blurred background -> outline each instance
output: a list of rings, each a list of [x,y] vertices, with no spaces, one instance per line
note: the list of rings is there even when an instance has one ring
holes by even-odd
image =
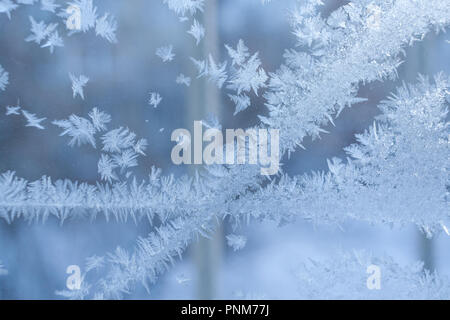
[[[38,6],[22,6],[13,13],[10,21],[5,14],[0,14],[0,64],[10,73],[10,83],[5,92],[0,92],[0,172],[15,170],[19,176],[33,181],[46,174],[54,180],[65,178],[93,183],[100,179],[97,172],[98,151],[88,147],[72,148],[67,145],[68,139],[59,137],[60,129],[50,124],[50,120],[67,118],[71,114],[85,116],[94,106],[112,115],[111,129],[124,125],[149,141],[147,157],[140,158],[137,175],[145,177],[153,164],[161,168],[165,174],[173,173],[178,176],[189,172],[189,168],[173,166],[170,157],[172,146],[170,135],[175,128],[192,128],[193,120],[205,119],[211,113],[216,115],[224,128],[244,128],[258,123],[257,115],[267,113],[262,97],[252,97],[252,106],[234,117],[234,106],[225,93],[202,79],[196,79],[197,72],[190,58],[203,59],[211,52],[217,62],[227,60],[224,43],[235,47],[239,39],[243,39],[252,53],[258,51],[265,70],[273,73],[281,65],[284,50],[296,46],[289,24],[289,12],[295,5],[295,0],[278,0],[262,5],[260,0],[207,0],[204,12],[195,16],[206,27],[206,37],[198,47],[188,33],[192,20],[183,22],[161,1],[133,0],[96,1],[100,13],[107,11],[116,16],[118,24],[118,44],[110,44],[91,32],[64,38],[65,46],[50,54],[49,50],[24,40],[30,33],[29,14],[39,21],[56,21],[54,14],[41,11]],[[327,257],[340,250],[364,249],[377,254],[389,254],[402,263],[424,260],[428,269],[450,276],[450,238],[444,234],[427,241],[415,227],[400,229],[380,228],[361,223],[349,223],[342,228],[314,227],[303,221],[280,228],[274,225],[254,223],[235,232],[247,236],[247,247],[237,252],[226,246],[225,236],[233,232],[226,221],[212,240],[201,240],[191,246],[180,261],[154,285],[150,295],[141,287],[125,298],[162,299],[243,298],[300,299],[294,273],[304,259]],[[0,258],[10,274],[0,278],[0,299],[55,299],[55,290],[65,289],[67,265],[83,265],[86,257],[112,251],[118,246],[131,249],[137,237],[146,235],[152,230],[149,224],[106,222],[101,218],[93,222],[74,221],[61,225],[52,218],[44,224],[30,225],[19,220],[10,225],[0,220]],[[403,81],[414,82],[418,73],[432,75],[440,71],[450,72],[450,47],[445,41],[450,36],[429,34],[425,40],[408,49],[405,62],[400,68],[398,81],[377,82],[361,87],[360,96],[368,98],[368,102],[344,110],[333,126],[325,128],[330,132],[317,141],[305,140],[306,150],[300,150],[285,160],[284,170],[292,175],[327,169],[326,158],[344,156],[343,147],[355,142],[354,135],[369,127],[378,113],[376,105]],[[19,99],[23,108],[46,118],[46,131],[26,127],[23,117],[5,117],[6,106],[15,105]],[[84,91],[85,100],[73,99],[69,73],[87,75],[90,80]],[[175,60],[164,64],[155,54],[156,49],[170,44],[174,45]],[[149,92],[159,92],[164,99],[156,110],[148,105]],[[175,79],[181,73],[192,78],[191,87],[176,84]],[[324,9],[324,15],[346,1],[328,0]]]

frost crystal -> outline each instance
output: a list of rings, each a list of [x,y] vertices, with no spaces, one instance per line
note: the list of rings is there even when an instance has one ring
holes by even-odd
[[[156,55],[161,58],[163,62],[168,62],[173,60],[175,56],[175,54],[171,51],[173,51],[173,47],[172,45],[168,45],[170,46],[161,47],[156,50]]]
[[[103,131],[107,129],[106,124],[107,124],[112,121],[111,120],[111,116],[108,114],[104,112],[100,111],[96,108],[92,108],[94,109],[89,113],[89,117],[91,118],[94,128],[98,131]]]
[[[28,42],[32,41],[38,44],[39,44],[52,34],[56,29],[58,24],[54,23],[47,25],[42,21],[38,23],[34,20],[34,18],[30,16],[29,19],[31,23],[31,29],[32,35],[29,36],[24,40]]]
[[[245,45],[243,40],[241,39],[240,38],[237,45],[237,49],[235,50],[231,47],[227,45],[225,45],[229,55],[232,59],[232,63],[233,67],[235,65],[239,66],[243,65],[245,61],[250,55],[248,51],[248,49]]]
[[[178,284],[184,284],[192,280],[190,279],[184,274],[179,274],[175,277]]]
[[[230,99],[234,102],[236,106],[234,114],[235,115],[249,107],[251,103],[250,99],[247,95],[243,94],[241,95],[229,95]]]
[[[105,15],[98,19],[97,18],[96,25],[96,35],[103,37],[111,43],[117,43],[116,33],[117,27],[117,23],[113,17],[109,17],[109,16],[110,15],[106,14]]]
[[[56,32],[51,33],[47,40],[47,42],[40,47],[43,48],[49,47],[50,51],[50,53],[53,53],[55,47],[62,47],[64,46],[62,38],[59,36],[58,31],[54,31]]]
[[[98,172],[101,176],[101,179],[109,182],[110,183],[114,180],[118,180],[118,178],[114,171],[117,167],[116,163],[111,159],[109,155],[105,154],[102,154],[100,159],[98,163]]]
[[[72,82],[73,98],[75,98],[78,94],[84,101],[84,93],[83,89],[87,84],[89,80],[89,78],[83,75],[81,75],[78,77],[77,77],[71,73],[69,75],[70,79]]]
[[[258,57],[258,53],[256,53],[239,67],[236,71],[231,77],[228,88],[232,90],[236,90],[239,96],[242,92],[250,92],[251,89],[258,96],[258,89],[265,87],[265,84],[268,79],[266,72],[261,68],[261,62]]]
[[[6,110],[7,108],[6,114],[7,116],[12,115],[20,115],[20,112],[19,112],[21,108],[20,106],[7,106]]]
[[[120,128],[112,130],[108,132],[102,136],[103,147],[103,151],[114,153],[120,153],[124,150],[129,148],[133,148],[135,144],[136,134],[132,132],[127,128],[120,127]]]
[[[22,110],[22,113],[25,118],[27,121],[26,127],[34,127],[42,130],[46,128],[41,125],[42,124],[40,123],[47,119],[45,118],[37,118],[37,116],[25,110]]]
[[[226,70],[227,66],[227,62],[226,61],[222,63],[217,64],[210,53],[208,62],[203,60],[197,60],[191,57],[191,60],[195,65],[198,71],[198,75],[197,78],[206,77],[220,89],[228,78]]]
[[[195,60],[197,59],[190,57],[191,60],[195,65],[198,71],[198,75],[197,78],[200,78],[208,75],[208,65],[206,61],[204,60]]]
[[[192,25],[190,30],[187,32],[190,34],[195,38],[196,42],[197,46],[198,45],[205,35],[205,31],[204,27],[200,24],[198,22],[195,18],[194,21]]]
[[[209,65],[207,71],[208,80],[216,84],[219,89],[222,88],[223,84],[224,84],[228,77],[226,72],[227,62],[225,62],[221,64],[216,64],[211,54],[209,56]]]
[[[191,82],[191,78],[184,75],[185,74],[181,74],[177,77],[176,82],[178,84],[183,84],[187,86],[188,87],[190,86]]]
[[[245,236],[239,235],[231,234],[226,237],[228,246],[230,246],[235,251],[237,251],[242,249],[245,247],[247,240]]]
[[[91,117],[92,122],[85,118],[74,115],[71,115],[68,120],[56,120],[51,123],[59,127],[64,130],[60,135],[61,136],[69,135],[72,138],[69,143],[69,146],[80,146],[85,144],[89,144],[96,148],[95,136],[94,135],[98,132],[106,130],[106,124],[111,121],[111,116],[99,110],[95,107],[89,114],[90,119]]]
[[[251,102],[247,94],[252,90],[257,95],[260,88],[266,88],[266,83],[269,78],[266,73],[262,68],[260,59],[258,57],[258,51],[250,57],[250,54],[242,39],[238,42],[236,50],[227,45],[225,46],[232,61],[232,66],[234,66],[233,73],[229,81],[228,89],[236,91],[236,95],[229,95],[229,96],[236,106],[234,115],[244,110],[250,106]]]
[[[89,120],[75,115],[71,115],[68,120],[56,120],[51,123],[59,127],[64,130],[60,135],[63,136],[67,135],[71,137],[69,144],[69,146],[80,146],[84,144],[90,144],[96,149],[96,145],[94,135],[96,133],[96,129],[93,124]]]
[[[94,255],[94,256],[87,258],[86,259],[86,269],[85,267],[86,272],[88,272],[92,270],[96,270],[102,268],[105,262],[105,257],[99,257]]]
[[[135,153],[133,149],[128,149],[121,152],[123,153],[118,154],[114,154],[113,157],[114,160],[116,165],[120,167],[122,170],[133,167],[136,167],[138,164],[137,160],[138,154]]]
[[[162,98],[159,93],[153,92],[151,94],[150,92],[150,97],[148,103],[150,105],[156,108],[158,107],[162,100]]]
[[[148,145],[148,141],[145,139],[139,139],[136,143],[134,147],[133,148],[136,153],[145,156],[145,150],[146,150]]]

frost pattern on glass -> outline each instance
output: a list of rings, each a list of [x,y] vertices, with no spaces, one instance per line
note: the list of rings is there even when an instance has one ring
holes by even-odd
[[[95,108],[86,116],[71,115],[68,119],[48,122],[60,128],[70,147],[85,145],[101,149],[98,165],[99,182],[95,185],[67,180],[53,180],[46,175],[35,181],[26,181],[10,171],[0,175],[0,217],[10,223],[20,218],[30,221],[45,221],[52,215],[63,222],[72,217],[93,219],[99,215],[119,221],[147,219],[160,222],[147,237],[137,239],[134,251],[118,247],[114,252],[87,258],[81,290],[57,292],[66,298],[120,298],[139,283],[150,290],[150,286],[183,252],[194,239],[211,235],[217,225],[216,220],[229,217],[233,222],[269,219],[282,224],[301,218],[319,224],[335,224],[348,219],[398,225],[415,224],[429,236],[448,227],[448,161],[450,157],[448,129],[449,77],[439,73],[433,81],[420,77],[418,84],[404,86],[379,106],[382,113],[371,128],[357,136],[358,143],[345,148],[349,159],[329,159],[327,172],[316,172],[298,177],[284,175],[267,183],[256,166],[225,165],[204,167],[192,176],[164,176],[158,168],[152,167],[147,181],[138,181],[131,170],[138,165],[138,156],[144,156],[148,142],[126,127],[108,128],[112,116]],[[198,77],[205,77],[220,89],[225,89],[236,106],[235,115],[251,106],[249,94],[263,94],[269,112],[257,127],[280,129],[282,154],[288,154],[301,147],[305,137],[317,138],[326,131],[322,128],[339,116],[342,110],[365,100],[357,96],[361,84],[394,79],[406,46],[420,40],[431,30],[441,31],[450,24],[450,3],[439,0],[356,0],[338,8],[325,19],[319,11],[322,0],[308,1],[291,14],[292,27],[299,48],[285,50],[284,62],[276,72],[267,74],[257,52],[253,54],[241,39],[235,47],[226,46],[231,62],[221,62],[211,54],[191,59],[198,71]],[[339,282],[347,273],[357,281],[365,272],[363,267],[369,262],[380,265],[386,277],[388,290],[380,298],[399,297],[399,292],[420,298],[449,298],[447,281],[423,271],[421,266],[402,268],[389,259],[362,258],[357,255],[344,255],[331,261],[331,268],[315,263],[313,268],[304,267],[299,278],[309,286],[306,294],[312,297],[323,288],[337,286],[336,297],[346,297],[350,291],[357,297],[372,297],[359,287],[365,282],[351,283],[343,289]],[[81,30],[72,30],[69,34],[91,30],[111,43],[116,43],[117,22],[107,13],[99,17],[92,0],[76,0],[68,4],[81,9]],[[56,23],[38,22],[30,16],[31,32],[26,39],[52,51],[65,44],[58,30],[68,17],[66,7],[55,15]],[[203,10],[205,0],[162,0],[182,20]],[[6,115],[23,115],[24,126],[45,130],[46,119],[18,106],[7,106]],[[71,75],[73,95],[84,99],[83,89],[89,78]],[[174,61],[173,44],[157,48],[156,55],[164,62]],[[199,43],[205,35],[204,27],[195,19],[188,33]],[[0,11],[9,17],[20,6],[9,0],[0,0]],[[228,237],[229,244],[236,250],[245,247],[246,237],[234,235]],[[0,90],[4,92],[9,82],[9,74],[0,65]],[[148,104],[155,108],[163,101],[160,94],[152,91]],[[54,14],[59,7],[51,1],[41,1],[42,9]],[[191,79],[181,75],[174,81],[189,86]],[[35,1],[21,0],[18,4],[33,5]],[[307,283],[311,277],[322,280],[317,283]],[[100,280],[91,274],[100,270]],[[338,281],[330,284],[330,273]]]

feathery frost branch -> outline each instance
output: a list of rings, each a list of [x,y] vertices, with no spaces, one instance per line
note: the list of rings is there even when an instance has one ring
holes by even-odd
[[[449,1],[429,0],[404,0],[370,1],[381,12],[374,18],[372,11],[367,9],[369,1],[361,0],[352,2],[334,11],[326,21],[314,9],[307,6],[293,14],[294,31],[300,45],[310,47],[310,54],[293,50],[286,52],[286,63],[276,73],[272,74],[269,85],[270,90],[266,95],[270,116],[260,118],[264,123],[273,128],[280,128],[282,147],[288,151],[294,151],[306,136],[318,137],[324,130],[320,127],[328,123],[346,107],[364,100],[356,97],[360,83],[366,83],[394,76],[401,61],[400,57],[405,46],[421,39],[431,30],[443,30],[450,22],[450,5]],[[376,17],[376,24],[370,23]]]
[[[435,77],[435,84],[431,84],[428,79],[421,77],[418,84],[400,87],[397,92],[379,106],[382,112],[377,121],[366,133],[357,135],[358,143],[350,146],[345,149],[349,157],[347,163],[337,158],[328,161],[329,172],[317,172],[294,178],[283,176],[279,182],[275,182],[253,194],[249,194],[231,203],[229,211],[238,217],[243,216],[274,220],[280,224],[300,218],[318,223],[339,223],[348,218],[374,223],[388,223],[394,225],[416,224],[430,236],[445,227],[450,217],[448,210],[449,200],[448,189],[450,184],[449,165],[450,154],[448,130],[450,125],[447,119],[450,93],[450,79],[441,74]]]

